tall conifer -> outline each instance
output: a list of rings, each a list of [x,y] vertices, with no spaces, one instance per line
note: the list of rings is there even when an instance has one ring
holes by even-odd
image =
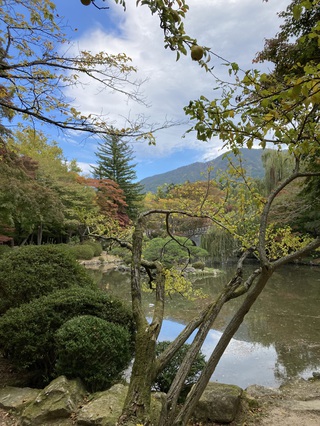
[[[143,191],[143,187],[140,183],[136,182],[136,173],[134,169],[136,165],[134,162],[133,151],[128,142],[122,140],[118,135],[110,135],[103,138],[102,142],[99,143],[97,152],[95,153],[98,159],[97,166],[92,168],[93,172],[95,178],[106,178],[115,181],[123,191],[125,196],[125,200],[128,205],[127,212],[130,218],[134,218],[138,214],[139,206],[144,196]]]

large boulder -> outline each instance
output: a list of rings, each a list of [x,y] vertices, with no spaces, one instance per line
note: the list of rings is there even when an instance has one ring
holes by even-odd
[[[88,403],[79,410],[77,418],[77,424],[85,426],[90,425],[114,426],[119,418],[127,393],[127,386],[120,384],[116,384],[107,391],[98,392],[92,395]]]
[[[114,426],[117,422],[121,414],[128,389],[128,386],[120,384],[116,384],[108,390],[96,393],[91,396],[90,401],[79,410],[77,417],[77,425],[82,426]],[[153,393],[151,401],[151,423],[157,425],[162,408],[163,398],[161,393]]]
[[[82,402],[87,392],[79,380],[67,380],[65,376],[60,376],[54,380],[46,387],[40,391],[34,401],[28,405],[22,413],[21,420],[21,426],[27,426],[46,425],[53,424],[58,425],[55,419],[61,419],[58,424],[68,424],[69,419],[73,413],[77,412],[79,404]]]
[[[0,389],[0,407],[8,411],[11,411],[15,413],[21,413],[24,408],[36,399],[40,391],[39,389],[35,389],[27,387],[23,388],[16,387],[9,386]]]
[[[238,412],[243,391],[239,386],[216,383],[208,383],[206,388],[197,404],[193,415],[196,420],[201,422],[231,423],[235,418]]]

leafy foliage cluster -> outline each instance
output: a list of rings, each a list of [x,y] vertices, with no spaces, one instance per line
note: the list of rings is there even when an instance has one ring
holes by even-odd
[[[0,313],[3,314],[10,308],[19,306],[32,300],[56,290],[75,286],[93,288],[94,282],[83,267],[77,263],[71,253],[59,246],[49,245],[42,246],[26,246],[9,252],[0,259]]]
[[[55,334],[55,344],[57,360],[55,368],[56,374],[63,374],[69,377],[79,377],[84,383],[89,391],[94,392],[109,388],[115,381],[120,379],[122,371],[127,367],[132,357],[132,348],[130,344],[130,334],[128,330],[122,326],[91,315],[78,316],[67,321],[59,328]]]
[[[88,245],[93,248],[93,256],[96,257],[101,255],[103,248],[102,250],[102,246],[100,242],[91,239],[87,239],[83,244]]]
[[[0,288],[2,292],[2,315],[0,319],[0,347],[3,354],[19,369],[30,372],[33,385],[39,386],[45,384],[58,374],[65,374],[71,378],[79,377],[77,369],[82,363],[81,378],[91,389],[100,389],[113,383],[128,364],[133,354],[134,326],[131,311],[119,301],[99,290],[92,280],[71,254],[63,248],[46,246],[29,246],[16,250],[12,250],[1,263],[3,277]],[[96,335],[91,332],[84,338],[96,318],[100,318],[96,326],[100,333],[108,333],[106,339],[99,339],[100,345],[97,346]],[[78,345],[78,353],[73,359],[73,368],[67,368],[66,359],[74,340]],[[110,346],[114,346],[106,363],[92,362],[99,357],[98,351],[109,352]],[[71,318],[77,321],[66,327],[61,333],[58,347],[54,334]],[[67,348],[64,340],[66,335],[70,336],[70,328],[74,334],[77,329],[80,335],[73,334]],[[119,349],[120,344],[124,348],[115,354],[114,349]],[[84,345],[81,349],[81,341]]]
[[[23,132],[18,131],[6,146],[2,148],[0,158],[0,198],[3,208],[0,213],[1,223],[1,232],[15,236],[15,243],[22,244],[27,241],[40,244],[44,241],[52,242],[67,241],[73,236],[82,237],[87,231],[88,226],[95,229],[101,226],[110,233],[117,231],[122,226],[127,226],[129,221],[125,211],[126,205],[123,192],[114,181],[104,179],[98,180],[85,178],[79,175],[80,170],[74,162],[67,164],[63,156],[62,150],[53,142],[49,142],[42,133],[35,133],[30,129]]]
[[[169,237],[165,238],[159,238],[154,238],[146,242],[143,252],[144,259],[152,261],[161,260],[166,267],[170,267],[174,265],[182,265],[188,263],[189,260],[194,261],[208,257],[208,252],[200,247],[195,246],[190,239],[182,237],[176,237],[176,242]]]
[[[177,373],[180,366],[190,347],[190,344],[184,344],[178,351],[171,361],[157,377],[154,384],[154,389],[158,391],[167,393]],[[204,355],[200,352],[197,356],[190,369],[185,382],[182,394],[184,398],[192,386],[197,380],[202,370],[206,363]],[[156,355],[159,356],[170,345],[170,341],[163,341],[157,343],[156,350]]]
[[[0,245],[0,257],[10,251],[12,249],[7,245]]]
[[[70,247],[70,252],[74,255],[76,259],[89,260],[93,258],[94,256],[94,249],[91,245],[87,244],[78,244],[80,245],[75,245]]]

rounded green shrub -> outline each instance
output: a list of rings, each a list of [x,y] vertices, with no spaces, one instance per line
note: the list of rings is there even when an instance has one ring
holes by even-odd
[[[30,301],[35,298],[48,294],[53,291],[73,286],[88,287],[96,287],[94,282],[84,267],[78,263],[72,255],[63,248],[52,245],[45,245],[41,246],[27,246],[11,251],[0,258],[0,314],[2,314],[8,309]]]
[[[184,344],[177,352],[175,356],[171,360],[163,370],[157,377],[154,384],[154,389],[166,393],[169,391],[171,385],[179,369],[181,364],[187,353],[190,347],[190,344]],[[182,390],[182,399],[186,396],[192,386],[197,380],[206,364],[205,357],[200,351],[193,363],[187,377]],[[157,343],[156,350],[156,356],[160,355],[171,343],[170,341],[163,341]]]
[[[103,250],[101,243],[97,241],[88,239],[82,244],[84,245],[88,245],[92,247],[94,252],[94,255],[95,257],[100,256]]]
[[[163,238],[158,237],[148,240],[144,246],[143,255],[146,260],[152,261],[161,260],[166,267],[171,267],[176,264],[186,263],[189,259],[189,254],[191,257],[191,261],[193,262],[208,256],[208,252],[200,247],[194,245],[192,241],[184,237],[176,237],[174,240],[169,237]]]
[[[197,269],[204,270],[205,266],[205,263],[200,261],[196,261],[198,262],[194,262],[192,265],[193,268]]]
[[[71,253],[75,256],[76,259],[81,260],[89,260],[93,258],[94,256],[94,249],[91,245],[87,244],[81,244],[79,245],[71,246],[70,249]]]
[[[56,353],[54,341],[54,333],[67,321],[74,317],[81,315],[90,315],[121,325],[129,331],[131,338],[131,346],[133,351],[134,333],[134,326],[131,309],[122,302],[104,292],[87,288],[73,287],[69,289],[60,290],[32,301],[19,307],[8,310],[0,319],[0,348],[5,356],[19,369],[30,371],[34,374],[35,379],[42,384],[51,379],[56,360]]]
[[[68,379],[80,378],[90,392],[94,392],[107,389],[120,379],[123,371],[129,364],[132,358],[130,335],[127,329],[121,326],[90,315],[85,315],[72,318],[61,326],[55,334],[56,351],[57,361],[55,369],[56,375],[65,375]]]

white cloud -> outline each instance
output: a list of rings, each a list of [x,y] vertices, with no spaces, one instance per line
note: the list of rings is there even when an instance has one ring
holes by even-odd
[[[198,98],[202,94],[213,97],[214,79],[188,57],[183,57],[176,63],[175,52],[163,49],[163,35],[159,25],[157,16],[151,16],[149,9],[145,6],[136,8],[133,2],[128,2],[125,14],[120,7],[110,3],[110,17],[117,25],[117,31],[105,29],[100,26],[93,28],[80,36],[76,43],[80,48],[98,52],[103,50],[114,54],[125,52],[133,61],[133,65],[138,67],[137,78],[148,79],[142,88],[150,107],[148,108],[126,99],[118,93],[99,92],[98,87],[91,83],[82,90],[73,91],[71,95],[75,98],[80,109],[85,112],[108,114],[120,128],[124,123],[123,117],[144,114],[150,118],[150,122],[163,123],[167,118],[174,120],[186,120],[182,109],[192,99]],[[260,0],[188,0],[190,8],[185,24],[186,31],[197,38],[199,44],[210,46],[215,53],[229,60],[238,62],[241,68],[246,69],[252,67],[252,60],[256,53],[263,48],[264,38],[271,37],[277,32],[280,22],[275,13],[284,9],[289,4],[289,0],[271,0],[267,3]],[[195,140],[195,135],[190,134],[184,139],[180,139],[187,126],[179,126],[161,131],[157,135],[157,147],[150,147],[145,143],[138,143],[134,145],[136,160],[148,162],[182,152],[187,147],[194,150],[196,159],[192,158],[189,162],[210,159],[220,154],[218,142],[202,143]],[[221,77],[226,70],[220,59],[213,57],[214,72]]]
[[[96,164],[90,164],[83,162],[77,162],[77,164],[80,168],[82,172],[81,174],[85,176],[88,175],[92,174],[91,165],[93,166]]]

